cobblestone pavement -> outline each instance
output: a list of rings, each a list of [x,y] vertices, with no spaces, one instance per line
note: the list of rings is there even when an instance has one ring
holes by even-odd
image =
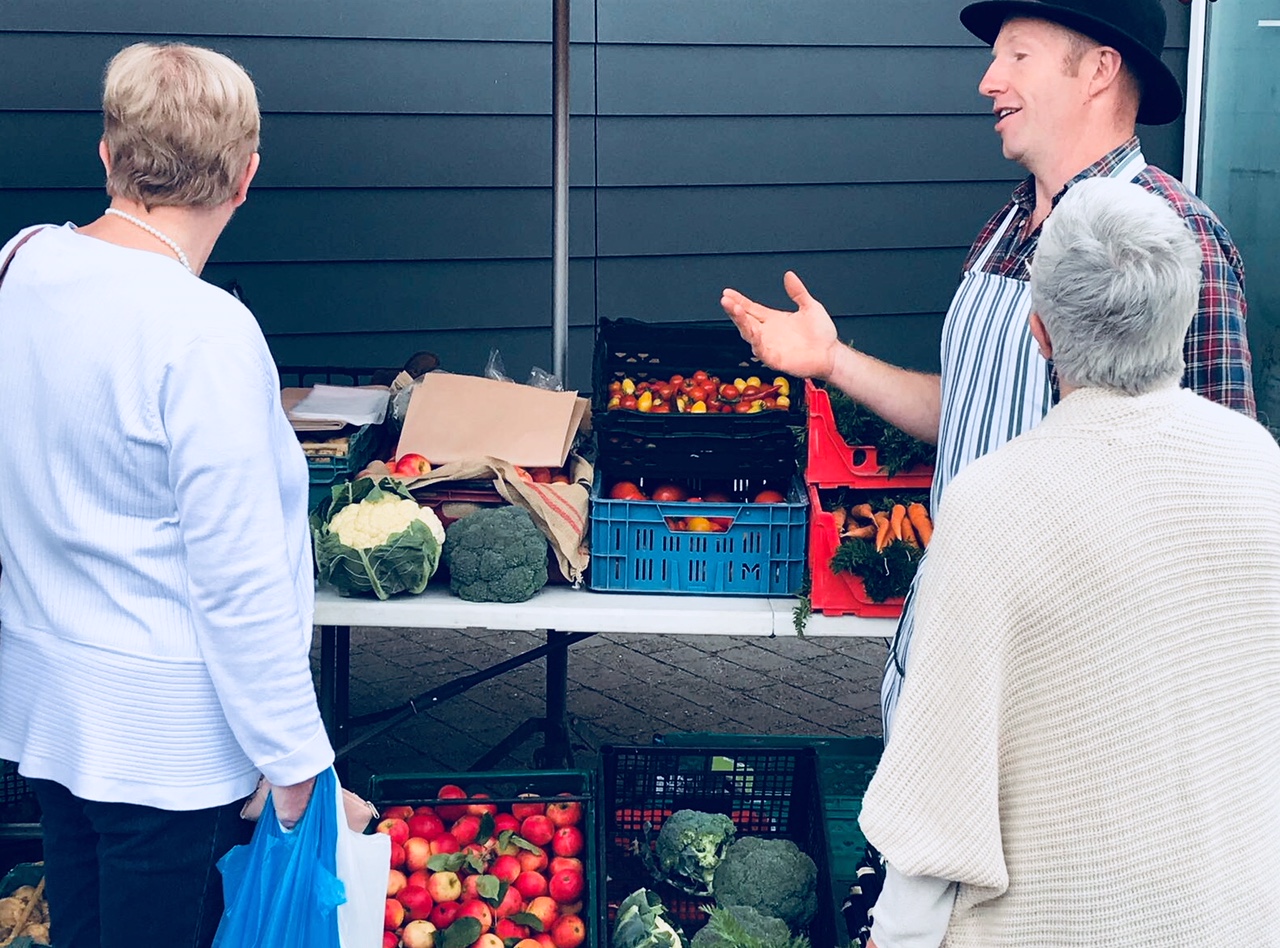
[[[887,645],[881,639],[701,636],[656,632],[651,635],[598,635],[569,647],[568,710],[576,765],[591,765],[596,750],[603,744],[649,744],[655,734],[679,731],[801,735],[871,735],[879,733],[878,688]],[[434,773],[463,771],[525,719],[543,714],[545,662],[540,660],[493,679],[422,712],[387,733],[354,749],[349,756],[347,784],[358,792],[367,792],[369,776],[376,773]],[[359,714],[402,704],[426,690],[544,644],[540,634],[484,630],[426,630],[352,629],[351,714]],[[542,736],[535,735],[494,766],[498,769],[531,768]]]

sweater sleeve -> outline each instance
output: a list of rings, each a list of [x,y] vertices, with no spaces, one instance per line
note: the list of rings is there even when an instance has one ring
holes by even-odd
[[[308,652],[311,618],[306,604],[300,602],[286,549],[306,541],[287,532],[307,528],[283,508],[276,465],[278,428],[273,412],[280,410],[263,344],[261,353],[251,340],[231,337],[200,340],[174,361],[160,395],[162,421],[169,443],[169,479],[176,497],[178,524],[185,550],[189,597],[200,648],[230,728],[248,758],[276,785],[291,785],[321,772],[334,760],[318,710]]]
[[[903,684],[892,736],[866,794],[859,820],[866,837],[900,873],[960,882],[975,889],[962,891],[961,898],[982,900],[1002,893],[1009,883],[1001,845],[999,797],[999,702],[1004,637],[1012,621],[998,565],[1007,540],[996,532],[999,519],[988,516],[982,498],[970,491],[972,466],[947,488],[928,555],[922,563],[916,606],[911,662]]]
[[[905,876],[889,864],[886,868],[886,876],[882,890],[873,910],[872,939],[878,948],[939,948],[945,938],[956,894],[956,884],[947,880],[920,876]]]

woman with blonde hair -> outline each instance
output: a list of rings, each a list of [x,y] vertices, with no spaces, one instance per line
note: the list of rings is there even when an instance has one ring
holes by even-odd
[[[211,943],[223,906],[217,860],[244,836],[240,805],[265,774],[282,823],[295,823],[307,806],[314,778],[334,760],[316,703],[309,664],[314,583],[306,518],[308,476],[305,461],[280,405],[275,365],[252,314],[225,292],[197,278],[258,169],[259,115],[255,90],[244,70],[223,55],[191,46],[138,44],[115,55],[105,74],[101,152],[111,206],[92,224],[27,228],[0,250],[0,484],[0,756],[17,761],[41,802],[52,934],[60,948],[137,945],[202,946]]]

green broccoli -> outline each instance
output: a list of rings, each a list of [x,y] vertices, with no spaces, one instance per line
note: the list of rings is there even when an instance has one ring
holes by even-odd
[[[685,809],[677,811],[663,822],[656,843],[656,853],[660,872],[672,884],[691,894],[704,895],[713,893],[713,875],[728,846],[733,840],[736,828],[730,818],[724,815]]]
[[[690,942],[690,948],[808,948],[809,942],[802,937],[794,941],[786,922],[780,919],[763,915],[751,906],[733,906],[707,908],[709,918],[708,923],[694,934]]]
[[[743,837],[734,842],[728,849],[714,873],[714,892],[720,906],[737,905],[750,906],[765,915],[782,919],[796,932],[806,925],[816,914],[817,867],[813,860],[789,840]]]
[[[526,510],[515,505],[480,510],[454,522],[447,528],[443,556],[449,571],[451,592],[464,600],[483,602],[522,602],[528,600],[547,583],[547,541]]]

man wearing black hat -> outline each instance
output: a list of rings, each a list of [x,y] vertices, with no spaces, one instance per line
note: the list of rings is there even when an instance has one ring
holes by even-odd
[[[1075,182],[1100,175],[1132,180],[1170,202],[1196,236],[1204,257],[1199,307],[1186,338],[1184,386],[1250,416],[1256,414],[1245,326],[1244,267],[1231,238],[1213,212],[1178,180],[1146,162],[1135,134],[1135,123],[1168,124],[1183,110],[1179,84],[1161,59],[1167,20],[1158,0],[981,0],[961,10],[961,23],[992,47],[992,62],[978,87],[991,100],[1005,156],[1022,164],[1031,174],[983,229],[970,252],[942,330],[940,376],[903,370],[840,343],[833,320],[793,272],[786,273],[785,286],[799,309],[793,313],[767,308],[728,288],[720,301],[760,359],[777,370],[826,380],[904,431],[939,446],[932,496],[934,509],[946,485],[964,466],[1038,423],[1053,402],[1052,369],[1037,351],[1028,327],[1028,274],[1041,226],[1056,202]],[[887,738],[908,653],[914,606],[909,596],[886,670],[882,699]]]

